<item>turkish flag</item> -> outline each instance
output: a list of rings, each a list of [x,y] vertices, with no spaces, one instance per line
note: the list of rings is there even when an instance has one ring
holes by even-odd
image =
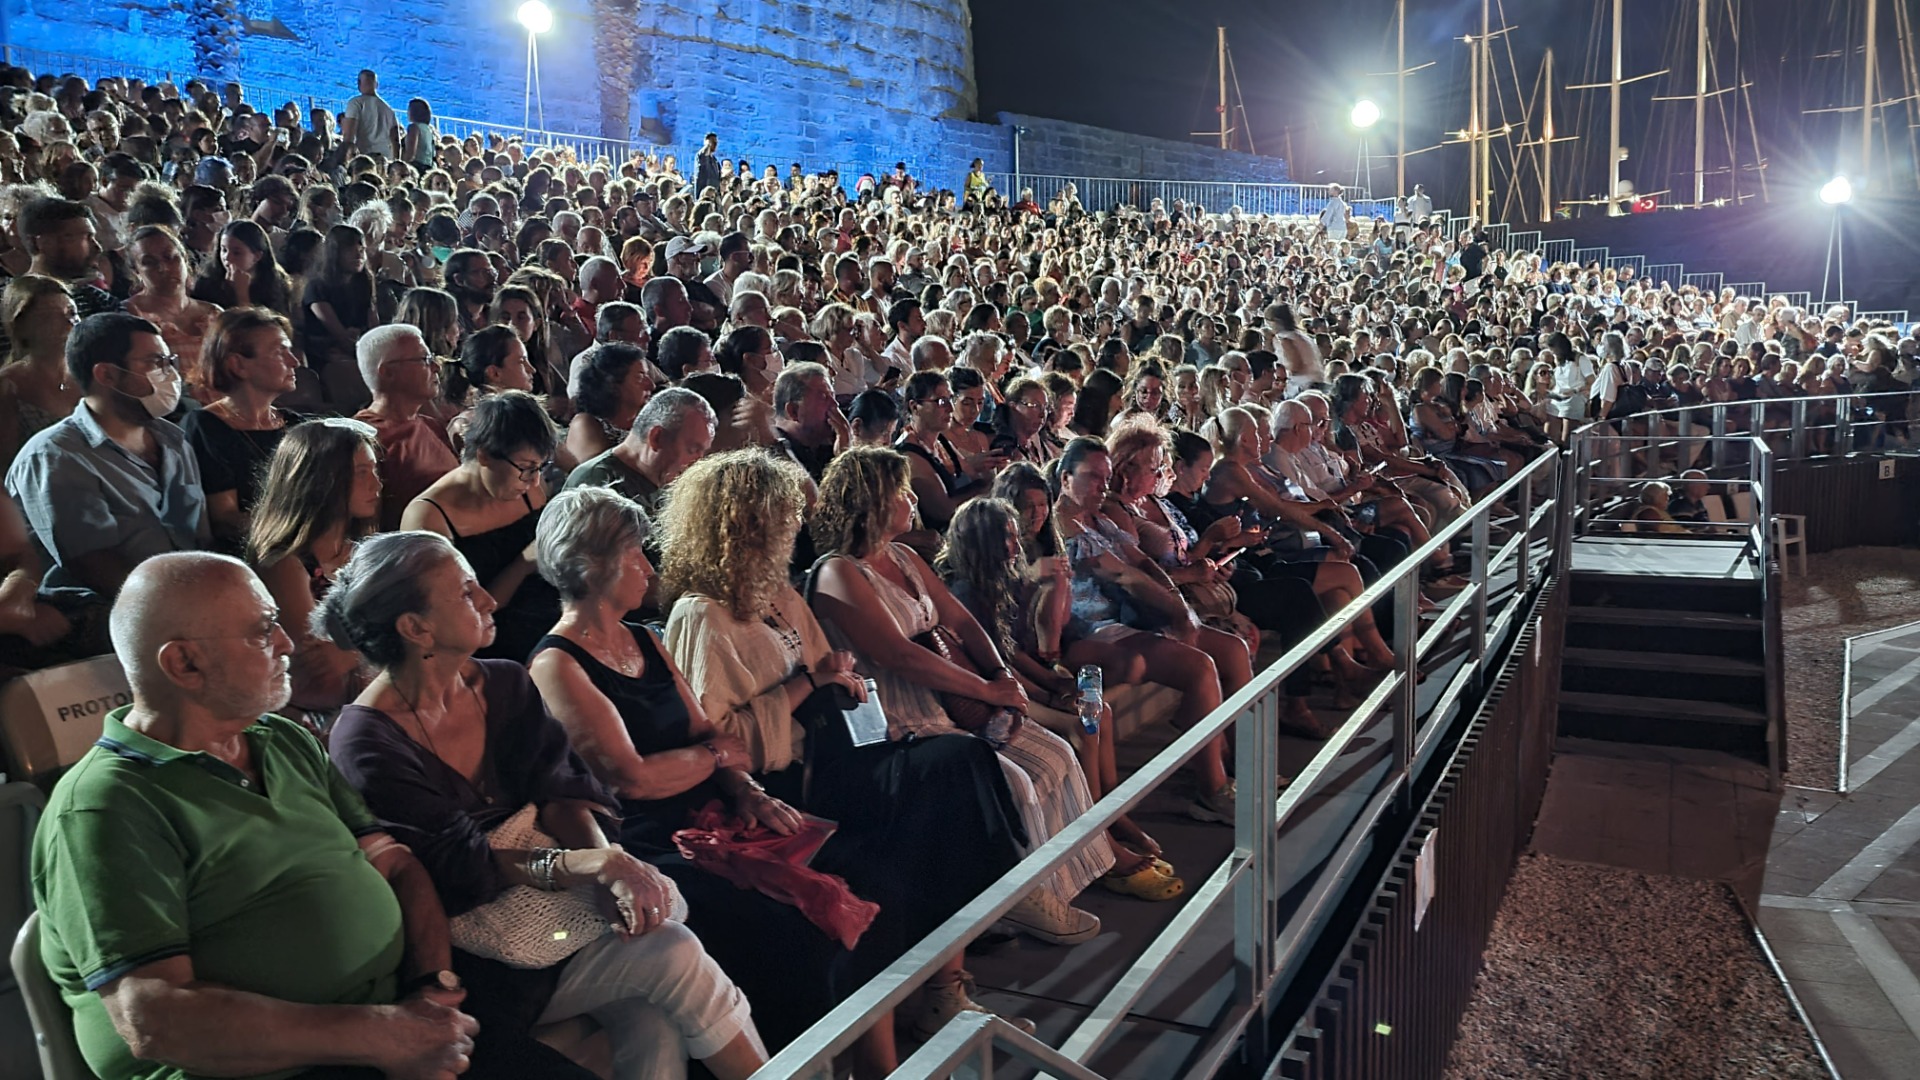
[[[1658,208],[1657,196],[1644,196],[1634,200],[1631,206],[1631,212],[1637,214],[1655,212]]]

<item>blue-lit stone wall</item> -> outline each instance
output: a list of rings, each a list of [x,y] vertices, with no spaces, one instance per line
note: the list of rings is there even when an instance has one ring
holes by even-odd
[[[554,27],[539,39],[540,88],[548,130],[646,141],[678,155],[685,171],[704,132],[720,132],[723,153],[755,162],[838,168],[846,178],[905,160],[916,176],[956,188],[972,157],[983,157],[993,173],[1011,172],[1015,124],[1020,125],[1023,173],[1271,182],[1286,180],[1285,162],[1027,116],[976,122],[969,12],[965,0],[549,0]],[[96,76],[113,71],[240,78],[253,102],[307,101],[337,109],[354,93],[355,73],[364,66],[381,72],[382,94],[399,109],[408,97],[425,97],[439,115],[518,126],[526,97],[526,33],[514,18],[517,0],[0,0],[0,32],[20,63]]]

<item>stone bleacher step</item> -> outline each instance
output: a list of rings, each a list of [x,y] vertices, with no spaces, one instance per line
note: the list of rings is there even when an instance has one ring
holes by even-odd
[[[1563,714],[1570,712],[1628,718],[1700,722],[1738,727],[1765,728],[1767,720],[1764,710],[1711,701],[1649,697],[1620,694],[1566,691],[1560,693],[1560,709]]]
[[[1563,666],[1579,666],[1704,675],[1765,677],[1764,665],[1760,661],[1721,656],[1585,647],[1566,647],[1563,652]]]

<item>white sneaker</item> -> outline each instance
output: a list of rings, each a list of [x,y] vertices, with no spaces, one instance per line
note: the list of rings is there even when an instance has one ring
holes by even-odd
[[[924,1007],[912,1026],[913,1034],[923,1041],[929,1039],[955,1017],[963,1013],[993,1013],[970,998],[970,993],[974,984],[973,976],[963,970],[954,982],[942,985],[930,981],[923,987]],[[1002,1020],[1030,1035],[1037,1030],[1033,1022],[1020,1017],[1000,1016]]]
[[[1204,792],[1196,795],[1187,808],[1188,816],[1198,821],[1229,825],[1233,825],[1237,796],[1237,785],[1230,779],[1226,786],[1215,792]]]
[[[1023,899],[1003,916],[1003,921],[1032,937],[1054,944],[1075,944],[1089,940],[1099,933],[1101,925],[1099,918],[1090,913],[1073,907],[1047,889],[1038,889]]]

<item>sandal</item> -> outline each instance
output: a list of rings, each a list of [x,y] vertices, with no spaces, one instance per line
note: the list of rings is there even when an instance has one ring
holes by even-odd
[[[1109,874],[1101,878],[1102,885],[1110,891],[1149,901],[1164,901],[1173,899],[1185,893],[1183,880],[1160,868],[1165,865],[1156,860],[1130,874],[1123,875]]]

